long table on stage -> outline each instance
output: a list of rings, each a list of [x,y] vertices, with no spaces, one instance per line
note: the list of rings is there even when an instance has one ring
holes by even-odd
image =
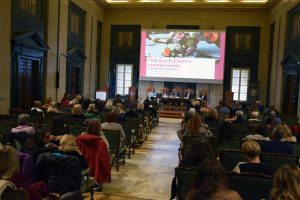
[[[169,97],[165,98],[161,98],[160,101],[160,106],[162,110],[182,110],[180,111],[186,110],[187,106],[189,106],[190,102],[190,99],[184,98],[179,98],[173,97],[175,98]]]

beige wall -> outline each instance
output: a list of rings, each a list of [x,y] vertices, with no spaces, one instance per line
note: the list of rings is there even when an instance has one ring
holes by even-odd
[[[0,3],[0,11],[1,15],[0,20],[0,25],[1,29],[0,34],[0,45],[1,43],[0,50],[0,78],[1,82],[0,87],[0,97],[2,97],[5,99],[2,101],[0,101],[0,114],[7,113],[10,106],[10,81],[11,83],[10,77],[11,79],[10,72],[10,64],[11,36],[11,1],[9,0],[1,0]]]
[[[283,90],[283,69],[280,63],[283,59],[285,49],[286,45],[286,38],[287,22],[288,24],[287,17],[287,12],[295,6],[300,3],[300,0],[282,0],[274,7],[272,9],[269,13],[269,25],[275,22],[275,29],[273,55],[273,64],[271,73],[270,96],[270,104],[274,106],[281,111],[281,106],[283,101],[284,95]],[[300,101],[298,104],[298,116],[300,116]]]
[[[253,12],[255,11],[248,12],[226,11],[197,11],[193,10],[189,11],[184,10],[182,11],[149,10],[125,10],[114,9],[105,11],[104,30],[103,53],[101,76],[101,85],[104,89],[106,81],[109,63],[110,41],[110,26],[116,24],[116,25],[123,24],[131,24],[140,25],[144,28],[150,28],[163,29],[169,24],[196,25],[200,25],[200,29],[209,29],[222,30],[226,29],[226,26],[256,26],[261,27],[260,47],[259,62],[258,81],[261,81],[261,90],[262,94],[266,94],[266,82],[268,58],[268,39],[269,35],[268,18],[268,13],[261,11]],[[265,95],[262,95],[261,100],[265,102]]]
[[[96,69],[96,61],[97,25],[97,21],[103,22],[104,14],[104,10],[98,5],[93,1],[89,0],[85,1],[79,0],[72,0],[72,2],[78,6],[86,12],[85,25],[85,33],[84,37],[85,43],[84,50],[86,57],[84,68],[83,93],[85,97],[94,98],[95,93]],[[49,2],[48,35],[47,42],[50,48],[48,52],[47,59],[47,80],[46,97],[50,96],[55,98],[56,94],[55,83],[55,73],[56,69],[57,55],[63,54],[67,54],[67,42],[68,12],[69,0],[61,0],[60,24],[59,39],[59,52],[57,52],[57,40],[58,6],[59,0],[51,0]],[[66,88],[66,58],[63,56],[59,56],[60,66],[60,83],[58,91],[57,100],[58,102],[62,98]]]

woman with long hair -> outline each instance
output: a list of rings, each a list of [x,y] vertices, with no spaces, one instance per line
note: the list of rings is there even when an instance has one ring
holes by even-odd
[[[19,163],[19,162],[16,150],[13,147],[9,146],[1,146],[0,149],[0,156],[1,160],[0,165],[0,179],[7,180],[13,182],[16,186],[17,188],[21,188],[25,189],[28,193],[29,197],[29,200],[39,200],[45,197],[48,197],[49,195],[48,189],[46,184],[45,183],[41,181],[31,184],[28,183],[25,177],[20,174]]]
[[[202,162],[197,171],[197,174],[193,185],[193,189],[188,193],[185,199],[188,200],[216,200],[220,199],[225,200],[243,200],[238,193],[234,191],[228,189],[228,183],[225,170],[219,161],[215,160],[206,160]]]
[[[87,131],[82,134],[88,134],[96,136],[100,136],[106,145],[108,150],[109,150],[109,145],[108,141],[105,136],[103,132],[101,130],[101,124],[99,120],[94,118],[88,121]]]
[[[300,171],[299,167],[295,166],[287,165],[283,165],[285,166],[280,167],[276,173],[273,180],[273,187],[271,191],[270,198],[272,200],[299,200],[300,198],[300,189],[299,191],[300,185]]]

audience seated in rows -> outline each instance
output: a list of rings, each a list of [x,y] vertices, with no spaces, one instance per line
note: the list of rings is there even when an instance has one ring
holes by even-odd
[[[228,183],[225,170],[219,161],[215,160],[206,160],[202,162],[197,171],[197,175],[196,175],[192,190],[188,193],[185,199],[188,200],[197,200],[202,199],[219,200],[219,199],[226,200],[243,200],[238,193],[232,190],[229,190]]]
[[[18,125],[17,127],[11,129],[11,133],[16,133],[25,132],[29,135],[34,135],[35,131],[36,130],[32,127],[28,125],[27,124],[30,117],[28,114],[20,114],[18,117],[17,121]]]
[[[256,142],[252,140],[247,140],[242,144],[241,151],[245,154],[246,162],[241,162],[237,164],[233,170],[233,172],[240,173],[255,173],[260,174],[271,175],[273,174],[264,163],[261,163],[260,158],[260,156],[259,158],[261,152],[260,145]]]
[[[20,173],[19,162],[19,161],[16,150],[13,147],[9,146],[2,146],[1,144],[0,149],[0,156],[1,160],[0,165],[0,177],[2,180],[6,180],[10,181],[15,184],[17,188],[22,188],[27,191],[29,196],[29,200],[39,200],[43,198],[49,197],[49,192],[47,186],[44,182],[41,181],[30,184],[24,176]]]
[[[284,136],[286,130],[284,126],[280,124],[273,128],[271,135],[271,141],[266,141],[260,144],[262,152],[273,153],[281,153],[286,154],[293,155],[293,148],[283,143],[281,140]]]
[[[263,140],[270,141],[270,139],[267,135],[267,131],[265,130],[265,126],[262,124],[260,124],[254,128],[253,132],[254,134],[247,135],[244,139],[245,140],[249,139],[252,140]]]
[[[273,187],[270,194],[270,200],[296,200],[300,199],[300,189],[299,191],[300,183],[300,170],[298,166],[283,165],[285,166],[280,167],[276,173],[273,180]]]

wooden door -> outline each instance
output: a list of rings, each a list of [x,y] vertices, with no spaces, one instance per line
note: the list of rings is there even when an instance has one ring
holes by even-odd
[[[23,109],[27,109],[31,107],[33,102],[33,101],[38,99],[38,75],[39,63],[37,60],[20,57],[18,61],[18,78],[17,82],[18,82],[17,86],[18,96],[18,102],[18,106]]]
[[[297,113],[297,92],[299,88],[299,87],[297,84],[297,74],[291,74],[286,76],[286,96],[285,111],[284,109],[285,114],[290,115],[296,115]]]
[[[71,82],[71,88],[72,94],[77,95],[75,94],[80,94],[81,92],[81,67],[72,67]]]

